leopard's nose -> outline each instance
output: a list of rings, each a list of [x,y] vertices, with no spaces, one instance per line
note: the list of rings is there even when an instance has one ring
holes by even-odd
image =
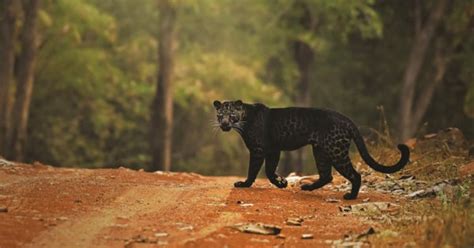
[[[229,122],[223,122],[222,121],[221,126],[225,128],[230,126]]]

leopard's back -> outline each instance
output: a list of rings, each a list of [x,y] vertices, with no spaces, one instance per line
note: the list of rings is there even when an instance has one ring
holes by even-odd
[[[333,134],[334,138],[338,135],[344,133],[347,137],[351,139],[355,126],[352,121],[347,117],[337,112],[331,110],[315,108],[309,108],[291,107],[289,108],[278,108],[270,109],[269,117],[266,122],[269,144],[276,149],[283,150],[293,150],[308,144],[316,145],[326,139],[329,134]]]

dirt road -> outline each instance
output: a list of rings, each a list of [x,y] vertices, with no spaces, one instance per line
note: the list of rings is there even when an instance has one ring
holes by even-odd
[[[297,188],[277,189],[262,178],[250,189],[234,189],[233,182],[239,179],[235,177],[204,177],[196,174],[176,173],[167,174],[149,173],[124,169],[103,169],[97,170],[75,169],[60,169],[38,164],[30,165],[0,166],[0,209],[4,207],[4,212],[0,212],[0,247],[153,247],[157,246],[178,247],[272,247],[279,244],[288,247],[328,247],[328,240],[342,239],[345,234],[362,233],[374,224],[365,222],[354,216],[341,213],[338,206],[360,202],[367,197],[372,201],[397,201],[392,196],[374,192],[362,193],[357,201],[326,202],[328,198],[342,199],[343,192],[337,192],[325,189],[308,192],[301,191]],[[252,223],[259,222],[281,226],[282,237],[243,233],[230,227],[237,223]],[[288,217],[299,217],[305,219],[301,226],[291,226],[284,223]],[[302,239],[301,234],[312,234],[314,239]],[[342,183],[343,179],[337,178],[332,184]]]

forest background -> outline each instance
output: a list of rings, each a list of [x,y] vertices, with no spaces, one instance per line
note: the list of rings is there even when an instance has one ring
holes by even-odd
[[[246,102],[262,102],[271,107],[306,106],[334,109],[351,117],[359,126],[368,139],[392,144],[448,127],[459,127],[469,141],[474,139],[474,2],[467,0],[400,1],[396,0],[327,1],[321,0],[159,0],[0,0],[0,155],[13,160],[29,162],[38,161],[57,166],[72,166],[93,168],[121,166],[151,170],[191,171],[211,175],[242,175],[246,173],[248,156],[245,146],[237,133],[223,134],[213,129],[210,121],[216,118],[211,102],[216,99],[240,99]],[[284,153],[281,164],[284,171],[314,171],[314,165],[310,153]]]

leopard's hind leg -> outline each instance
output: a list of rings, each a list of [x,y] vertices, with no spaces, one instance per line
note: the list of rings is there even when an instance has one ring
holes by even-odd
[[[346,193],[343,197],[348,200],[351,199],[356,199],[358,195],[361,184],[361,177],[359,173],[355,170],[352,164],[349,159],[349,161],[342,163],[335,164],[335,169],[343,176],[351,182],[352,186],[351,191],[350,193]]]
[[[343,156],[344,157],[337,158],[337,159],[334,164],[335,169],[344,177],[350,181],[352,185],[351,192],[344,195],[343,198],[347,200],[352,199],[356,199],[358,195],[361,184],[361,176],[354,168],[349,156],[348,152],[345,152]]]
[[[349,155],[349,151],[351,140],[350,133],[346,128],[342,127],[336,127],[325,137],[324,142],[324,150],[327,155],[330,159],[331,163],[338,172],[344,177],[350,181],[352,185],[351,192],[344,195],[344,199],[356,199],[361,185],[361,177],[359,173],[355,170],[351,162]]]
[[[316,162],[316,166],[318,170],[319,178],[318,180],[311,184],[305,184],[300,187],[302,188],[300,189],[309,191],[314,190],[320,188],[329,183],[333,180],[331,164],[329,158],[319,149],[315,146],[313,146],[313,155]]]

